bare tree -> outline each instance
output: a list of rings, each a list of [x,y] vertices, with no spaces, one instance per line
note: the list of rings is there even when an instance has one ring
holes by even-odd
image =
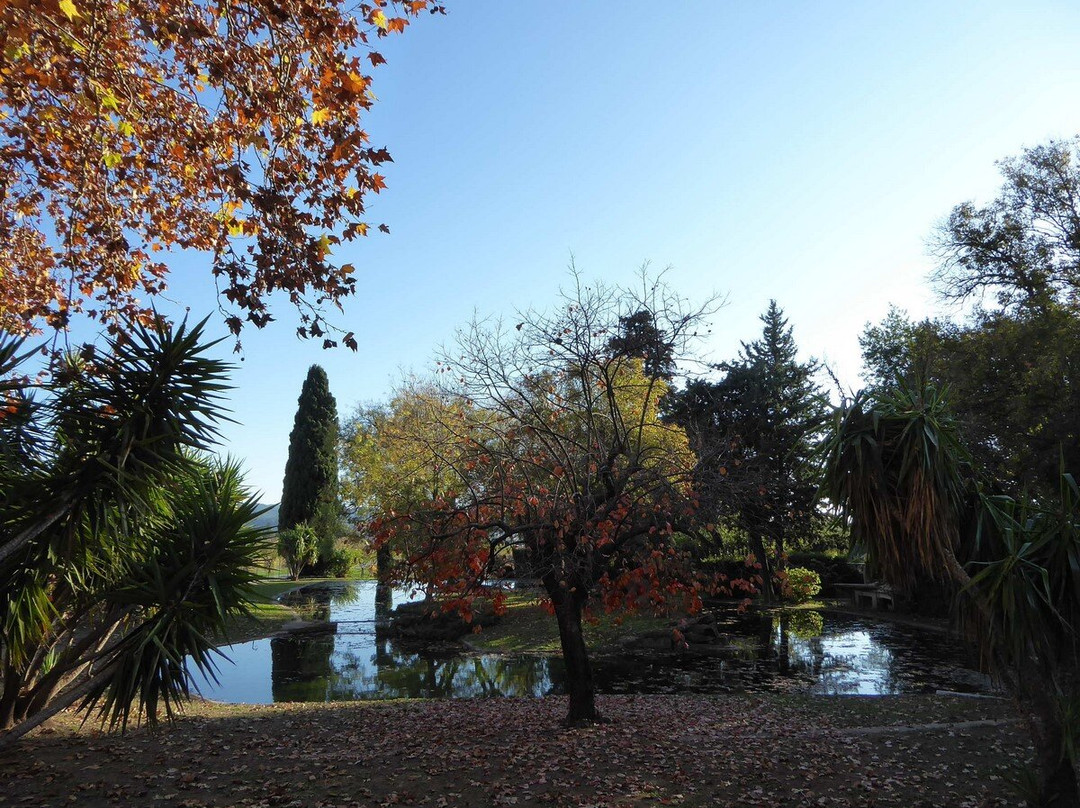
[[[646,310],[677,357],[685,355],[717,301],[692,307],[662,283],[645,277],[640,292],[602,284],[587,285],[575,272],[572,287],[555,310],[523,312],[515,324],[476,321],[459,333],[455,350],[442,352],[437,377],[445,398],[462,402],[460,407],[443,409],[458,419],[459,444],[444,443],[445,468],[453,468],[460,478],[451,495],[430,500],[428,507],[381,521],[382,536],[406,535],[419,542],[407,551],[407,567],[449,596],[448,603],[466,608],[469,596],[508,549],[521,548],[528,554],[553,608],[558,624],[570,691],[568,722],[598,719],[591,668],[582,631],[582,615],[591,603],[609,610],[660,609],[674,599],[690,610],[700,607],[701,582],[696,580],[672,536],[693,512],[693,478],[696,461],[682,428],[660,421],[658,404],[669,384],[645,371],[643,359],[611,348],[611,341],[628,317]]]

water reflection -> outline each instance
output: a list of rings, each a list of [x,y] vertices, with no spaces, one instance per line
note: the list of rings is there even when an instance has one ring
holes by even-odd
[[[727,615],[718,623],[721,639],[693,654],[643,651],[596,656],[594,676],[600,693],[715,693],[753,691],[796,691],[823,694],[887,694],[941,690],[985,691],[990,687],[986,678],[967,667],[969,661],[947,635],[851,616],[802,611],[778,615]],[[539,696],[565,692],[565,673],[559,657],[476,654],[409,647],[386,637],[386,617],[392,604],[414,600],[414,593],[375,586],[374,581],[311,585],[289,595],[285,602],[337,624],[335,633],[269,639],[229,647],[226,652],[236,665],[222,664],[217,684],[201,681],[198,688],[207,698],[235,702],[328,701],[414,697],[443,698],[510,696]]]

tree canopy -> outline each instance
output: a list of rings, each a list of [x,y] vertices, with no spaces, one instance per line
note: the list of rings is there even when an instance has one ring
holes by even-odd
[[[744,345],[738,359],[715,367],[724,374],[718,381],[697,378],[669,397],[665,404],[668,419],[685,427],[700,458],[696,480],[704,511],[713,520],[730,520],[745,533],[770,589],[773,563],[782,567],[787,543],[813,536],[821,521],[815,506],[819,478],[812,459],[827,416],[827,406],[814,380],[818,367],[816,361],[799,362],[792,329],[776,302],[772,301],[762,317],[762,337]]]
[[[939,292],[947,298],[965,300],[992,294],[1001,307],[1036,306],[1052,300],[1075,303],[1080,283],[1080,138],[1054,142],[1024,150],[1021,155],[998,163],[1005,181],[998,196],[989,204],[980,208],[970,201],[957,206],[937,232],[933,245],[942,263],[934,276]]]
[[[237,335],[246,322],[261,328],[272,319],[268,299],[278,291],[300,310],[302,336],[325,336],[324,306],[338,306],[355,289],[354,267],[332,262],[333,246],[366,234],[373,225],[365,219],[366,197],[386,187],[378,166],[392,159],[386,148],[373,146],[362,122],[374,102],[371,70],[386,60],[372,47],[376,38],[403,31],[413,16],[442,8],[430,0],[368,0],[355,5],[335,0],[145,2],[141,0],[12,0],[0,9],[0,327],[17,334],[41,326],[63,329],[77,312],[102,321],[114,332],[130,319],[148,322],[152,312],[146,301],[167,288],[167,251],[178,248],[208,253],[226,324]],[[355,349],[355,338],[348,332],[340,340]]]
[[[372,525],[382,544],[398,542],[404,556],[403,575],[444,593],[447,607],[465,609],[483,581],[514,548],[524,552],[545,590],[559,626],[570,691],[569,719],[577,721],[596,717],[591,669],[580,629],[586,604],[613,610],[661,608],[671,600],[693,610],[700,607],[701,581],[695,579],[673,538],[679,519],[693,512],[692,472],[696,461],[682,429],[659,419],[659,402],[669,387],[665,381],[646,372],[643,359],[610,347],[628,317],[647,308],[677,354],[687,346],[707,309],[673,308],[678,299],[663,291],[645,300],[617,287],[587,286],[577,277],[575,288],[553,312],[524,312],[514,328],[475,323],[460,333],[457,348],[442,355],[436,377],[438,407],[425,405],[426,419],[411,418],[409,409],[425,399],[397,397],[389,416],[379,416],[385,435],[405,425],[417,431],[406,445],[424,448],[411,456],[417,473],[396,478],[414,479],[420,496],[400,497],[405,488],[395,483],[396,501],[407,505],[403,511],[384,511]],[[432,488],[436,471],[448,480]]]

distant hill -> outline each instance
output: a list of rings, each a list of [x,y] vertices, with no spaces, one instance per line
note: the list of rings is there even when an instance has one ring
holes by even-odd
[[[267,505],[260,503],[260,508],[269,507],[270,510],[253,520],[251,524],[256,527],[267,527],[277,529],[278,521],[279,504]]]

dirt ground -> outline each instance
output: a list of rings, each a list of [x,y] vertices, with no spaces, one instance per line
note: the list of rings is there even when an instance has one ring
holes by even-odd
[[[1006,702],[946,697],[822,698],[787,696],[679,696],[602,696],[598,702],[609,722],[580,729],[563,728],[563,698],[253,706],[195,703],[178,723],[151,733],[141,729],[108,736],[65,716],[0,757],[0,806],[137,806],[192,808],[211,806],[291,807],[354,806],[990,806],[1022,804],[1010,784],[1031,753],[1023,730]]]

